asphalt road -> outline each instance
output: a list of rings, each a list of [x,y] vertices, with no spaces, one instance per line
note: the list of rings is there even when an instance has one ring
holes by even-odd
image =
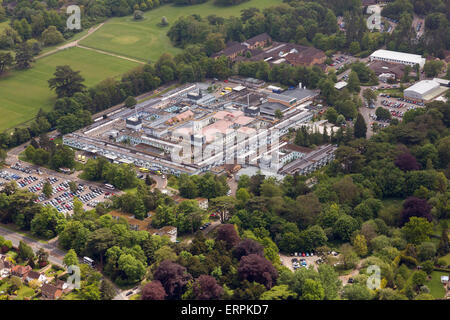
[[[63,259],[66,253],[64,250],[59,249],[56,245],[56,240],[51,241],[47,243],[43,243],[36,240],[15,232],[0,226],[0,235],[6,239],[12,241],[14,247],[18,247],[20,241],[27,243],[33,250],[36,253],[39,249],[43,249],[49,253],[49,257],[48,259],[50,263],[55,264],[61,266],[63,265]]]

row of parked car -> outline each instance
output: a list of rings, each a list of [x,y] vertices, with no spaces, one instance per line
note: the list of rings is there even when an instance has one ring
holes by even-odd
[[[301,267],[307,267],[307,263],[305,259],[302,259],[304,258],[298,260],[295,258],[291,259],[292,263],[294,270],[295,270]]]
[[[302,252],[295,252],[290,254],[291,256],[306,257],[314,256],[313,252],[307,253],[309,252],[304,253],[306,252],[300,253]]]
[[[22,188],[33,183],[39,179],[33,176],[27,176],[22,179],[17,181],[17,184]]]
[[[205,229],[212,224],[209,222],[208,222],[206,223],[202,226],[201,225],[200,230],[204,230]]]
[[[0,178],[1,178],[8,181],[13,180],[18,180],[22,178],[21,176],[13,173],[11,173],[7,171],[0,171]]]
[[[18,162],[16,163],[12,166],[10,167],[13,169],[26,173],[30,174],[32,171],[33,170],[27,167],[24,167]]]
[[[417,101],[405,98],[399,98],[396,100],[406,102],[411,104],[415,104],[419,106],[424,106],[424,103],[420,101]]]

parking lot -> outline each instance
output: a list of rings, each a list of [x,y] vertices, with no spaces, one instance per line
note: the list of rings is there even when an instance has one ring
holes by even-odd
[[[71,192],[69,184],[70,180],[45,174],[39,169],[33,169],[26,165],[16,163],[8,169],[4,169],[0,171],[0,186],[9,181],[16,181],[19,188],[25,189],[39,196],[35,201],[44,205],[48,205],[52,206],[62,213],[69,215],[73,213],[73,198],[76,196],[83,204],[84,209],[92,209],[99,203],[112,196],[113,192],[104,190],[92,184],[92,185],[84,181],[77,184],[77,190],[75,193]],[[42,192],[43,187],[46,180],[50,183],[53,190],[52,195],[48,200]]]
[[[305,256],[301,255],[303,254],[298,252],[296,257],[294,253],[292,256],[291,256],[280,254],[279,254],[282,264],[283,265],[287,267],[292,271],[294,271],[300,268],[308,267],[311,265],[317,270],[319,264],[317,262],[320,258],[312,253],[308,253],[307,257],[305,252]]]
[[[406,112],[418,108],[424,108],[424,103],[417,101],[410,100],[403,98],[397,98],[389,96],[389,94],[385,94],[381,93],[378,97],[376,102],[372,108],[364,108],[363,113],[367,111],[370,122],[370,126],[388,127],[390,120],[378,120],[375,114],[376,108],[381,107],[385,108],[389,110],[393,118],[401,120]]]
[[[343,68],[346,64],[348,64],[352,63],[356,61],[356,58],[353,57],[348,55],[342,54],[337,54],[332,56],[332,60],[333,60],[332,64],[330,66],[334,68],[336,69],[334,70],[339,70]]]

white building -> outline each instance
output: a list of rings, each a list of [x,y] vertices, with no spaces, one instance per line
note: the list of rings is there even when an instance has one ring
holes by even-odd
[[[419,55],[400,52],[386,50],[380,49],[371,54],[370,57],[371,61],[375,60],[391,62],[392,63],[400,63],[405,65],[409,65],[413,67],[417,64],[419,64],[420,68],[424,68],[423,67],[426,61],[426,59]]]
[[[404,94],[405,98],[408,98],[418,100],[426,100],[424,101],[430,100],[437,96],[441,91],[441,87],[439,83],[433,80],[424,80],[418,82],[410,87],[404,90]]]

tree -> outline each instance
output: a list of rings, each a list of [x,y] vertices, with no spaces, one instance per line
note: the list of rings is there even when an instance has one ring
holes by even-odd
[[[405,238],[409,243],[416,244],[420,244],[421,242],[428,241],[430,236],[433,231],[432,224],[424,218],[414,217],[414,216],[410,218],[409,222],[406,223],[401,230]]]
[[[124,274],[126,278],[126,282],[131,283],[135,283],[141,280],[145,274],[146,268],[143,262],[131,254],[125,253],[119,256],[118,263],[118,269]]]
[[[450,252],[450,248],[449,239],[447,228],[445,228],[442,230],[442,234],[439,243],[437,251],[440,256],[444,256],[448,253]]]
[[[125,106],[129,108],[133,107],[137,104],[137,100],[133,97],[132,96],[128,96],[124,102]]]
[[[250,254],[250,255],[242,257],[238,268],[238,272],[240,280],[246,280],[250,282],[256,282],[264,285],[268,290],[275,284],[278,277],[278,272],[273,266],[271,262],[264,258],[256,254]]]
[[[398,167],[402,170],[404,171],[419,170],[420,168],[418,163],[415,157],[408,152],[405,152],[398,155],[394,163]]]
[[[229,219],[233,212],[236,204],[236,202],[235,198],[228,196],[221,196],[223,197],[218,197],[210,200],[209,209],[218,213],[221,223],[224,223]]]
[[[66,221],[63,213],[58,212],[54,207],[46,206],[41,208],[38,214],[37,212],[31,222],[30,229],[33,234],[44,238],[49,239],[53,238],[57,235],[57,231],[60,230]]]
[[[363,92],[363,96],[366,100],[369,105],[373,103],[377,98],[377,94],[372,89],[368,88],[365,88]]]
[[[421,217],[426,218],[430,223],[432,220],[431,211],[431,207],[428,203],[426,199],[422,199],[414,197],[408,197],[403,204],[403,208],[401,216],[402,216],[402,225],[409,221],[410,217]]]
[[[78,188],[78,186],[76,182],[72,181],[71,181],[67,184],[69,184],[70,191],[75,194],[77,192]]]
[[[348,300],[370,300],[372,299],[372,295],[370,291],[367,287],[366,285],[358,284],[354,284],[352,285],[348,285],[344,287],[343,293],[343,297]]]
[[[333,227],[334,232],[337,237],[344,241],[348,241],[350,238],[353,232],[358,229],[358,222],[352,217],[345,214],[338,218]]]
[[[168,260],[165,260],[160,263],[154,274],[154,280],[160,281],[165,290],[168,299],[180,299],[189,281],[192,280],[192,276],[188,273],[187,274],[186,268],[178,264]]]
[[[116,288],[115,287],[111,281],[105,278],[101,281],[100,289],[101,295],[101,299],[104,300],[111,300],[116,296],[117,292]]]
[[[430,60],[426,62],[423,69],[427,77],[436,77],[440,73],[444,66],[444,64],[442,61],[438,60]]]
[[[303,285],[302,295],[300,296],[300,300],[323,300],[324,296],[325,295],[324,290],[320,282],[312,279],[306,279]]]
[[[367,126],[365,121],[361,113],[358,113],[357,119],[355,123],[354,129],[354,133],[356,138],[366,138]]]
[[[20,70],[27,69],[31,66],[31,62],[33,62],[33,56],[32,51],[30,47],[27,43],[22,43],[18,45],[17,44],[15,51],[15,58],[16,68]]]
[[[282,111],[280,109],[276,109],[278,110],[275,110],[275,118],[280,119],[282,119],[283,115]]]
[[[392,116],[388,109],[382,107],[378,107],[375,112],[376,116],[378,120],[388,120],[392,118]]]
[[[347,87],[349,91],[354,92],[359,92],[360,90],[360,81],[356,72],[352,71],[349,76],[348,84]]]
[[[333,107],[330,107],[326,110],[325,115],[326,119],[331,123],[336,124],[337,122],[338,113],[337,112]]]
[[[55,26],[50,26],[45,30],[43,31],[42,36],[42,40],[45,46],[48,46],[55,45],[64,41],[64,39],[63,35],[59,32]]]
[[[57,66],[54,74],[54,78],[49,79],[48,82],[50,89],[54,89],[57,94],[58,98],[67,97],[72,97],[75,93],[83,91],[86,88],[82,81],[86,80],[80,75],[80,71],[76,71],[72,70],[70,66],[66,65],[61,66]]]
[[[434,258],[437,252],[435,244],[431,242],[422,242],[418,247],[418,257],[420,260],[421,261],[430,260]]]
[[[13,59],[12,55],[8,52],[4,53],[0,53],[0,75],[5,72],[8,68],[8,67],[12,66],[14,60]]]
[[[18,258],[22,261],[27,261],[31,259],[34,259],[35,257],[34,253],[31,247],[24,242],[22,241],[19,242],[18,253]]]
[[[196,300],[219,300],[223,293],[223,288],[219,285],[214,277],[207,275],[202,275],[196,279],[193,285],[193,293]]]
[[[217,229],[216,237],[216,241],[223,241],[226,243],[226,247],[229,249],[233,248],[234,246],[238,244],[239,240],[239,236],[233,224],[223,224],[225,225],[220,225]]]
[[[38,262],[39,268],[42,268],[48,264],[48,258],[49,254],[44,249],[40,248],[37,252],[36,255],[38,259]]]
[[[51,182],[46,181],[43,186],[42,191],[42,192],[48,200],[50,198],[53,193],[53,189],[50,183]]]
[[[71,249],[70,249],[65,256],[63,260],[63,264],[67,267],[73,265],[77,266],[78,264],[78,258],[76,253],[75,250]]]
[[[297,298],[297,294],[290,290],[288,286],[289,285],[278,285],[280,286],[275,286],[273,287],[269,290],[263,293],[260,297],[261,300],[293,300]]]
[[[353,241],[353,246],[357,254],[362,257],[366,256],[368,252],[367,243],[366,239],[365,239],[364,235],[356,235],[355,239]]]
[[[245,239],[241,241],[240,241],[236,247],[234,248],[233,253],[234,257],[238,259],[239,260],[244,256],[246,256],[250,254],[256,254],[262,256],[264,256],[264,249],[262,245],[255,241],[251,239]]]
[[[146,284],[142,290],[142,295],[141,299],[144,300],[164,300],[167,295],[160,281],[156,280],[154,280]]]

